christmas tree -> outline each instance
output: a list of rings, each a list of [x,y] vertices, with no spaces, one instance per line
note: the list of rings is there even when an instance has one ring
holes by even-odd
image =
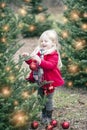
[[[42,2],[42,0],[17,0],[16,2],[16,6],[18,6],[18,12],[19,16],[22,20],[22,22],[20,26],[22,27],[22,33],[24,37],[39,36],[40,36],[42,32],[46,30],[51,28],[52,26],[52,20],[50,20],[49,16],[51,16],[47,13],[47,9]]]
[[[87,89],[87,57],[86,59],[87,55],[87,1],[85,0],[77,0],[79,1],[71,0],[64,0],[64,20],[62,24],[60,23],[58,23],[59,30],[59,34],[60,38],[59,37],[60,43],[61,43],[63,47],[62,48],[62,54],[63,68],[63,74],[65,78],[66,82],[66,86],[71,87],[79,87],[77,88],[83,87],[81,88],[86,87]]]
[[[20,56],[19,55],[19,60],[17,61],[14,60],[14,56],[17,51],[17,50],[23,45],[19,44],[19,37],[18,35],[20,32],[19,26],[18,26],[20,22],[17,16],[18,15],[15,15],[13,10],[10,7],[7,2],[9,2],[6,0],[1,0],[0,3],[0,11],[1,15],[0,20],[0,61],[0,130],[18,130],[27,127],[32,121],[38,118],[38,116],[37,118],[38,113],[42,107],[43,106],[39,104],[45,101],[42,101],[40,97],[35,94],[36,91],[38,86],[37,85],[37,84],[30,83],[25,81],[26,74],[24,69],[22,68],[21,67],[24,59]]]

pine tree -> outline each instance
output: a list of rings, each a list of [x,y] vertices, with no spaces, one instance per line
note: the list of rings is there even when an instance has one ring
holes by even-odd
[[[0,20],[0,61],[0,130],[19,130],[21,127],[21,130],[28,126],[33,120],[38,119],[38,113],[42,107],[42,104],[40,107],[40,103],[45,102],[40,99],[35,93],[37,89],[37,84],[30,83],[25,81],[26,74],[24,69],[22,68],[21,68],[23,61],[21,56],[19,56],[19,60],[17,61],[14,60],[14,56],[17,51],[17,50],[23,45],[19,44],[19,39],[18,35],[20,32],[19,26],[18,26],[20,22],[17,16],[18,15],[15,15],[13,10],[10,7],[7,0],[1,0],[0,3],[0,11],[1,15]]]
[[[62,24],[60,23],[58,23],[59,30],[60,42],[61,43],[63,47],[62,48],[62,56],[63,66],[63,74],[65,78],[66,84],[66,86],[71,87],[76,87],[80,88],[86,87],[87,89],[87,57],[86,59],[87,55],[87,1],[85,0],[77,0],[79,1],[71,0],[66,0],[62,1],[64,2],[64,20]]]
[[[52,22],[53,24],[52,20],[50,20],[49,16],[51,15],[49,14],[48,14],[47,10],[48,10],[44,5],[42,1],[43,0],[17,0],[16,2],[16,6],[18,6],[18,12],[19,16],[22,20],[22,22],[20,26],[23,28],[22,31],[23,36],[26,37],[40,36],[42,32],[46,30],[51,28],[52,26]]]

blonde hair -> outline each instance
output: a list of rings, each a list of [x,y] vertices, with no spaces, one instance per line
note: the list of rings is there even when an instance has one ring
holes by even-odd
[[[43,32],[39,39],[39,43],[40,43],[44,36],[49,38],[54,44],[54,46],[58,47],[59,50],[61,47],[58,41],[58,36],[55,30],[47,30]]]
[[[54,30],[47,30],[43,32],[39,39],[39,41],[40,43],[44,36],[48,37],[54,44],[52,45],[54,45],[56,50],[57,50],[59,58],[58,65],[59,69],[60,68],[62,67],[62,63],[59,50],[61,49],[61,46],[59,42],[58,41],[58,35],[56,31]]]

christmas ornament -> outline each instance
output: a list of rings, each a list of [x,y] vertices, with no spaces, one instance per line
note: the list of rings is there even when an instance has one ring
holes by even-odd
[[[61,124],[63,129],[68,129],[70,125],[70,123],[66,121],[65,121]]]
[[[53,130],[53,127],[50,123],[47,127],[46,125],[46,130]]]
[[[39,125],[40,124],[36,121],[34,121],[31,123],[31,127],[34,129],[37,129]]]
[[[37,64],[34,62],[33,61],[30,65],[30,69],[34,71],[37,70]]]
[[[50,124],[54,127],[58,126],[57,125],[57,121],[56,120],[52,120]]]

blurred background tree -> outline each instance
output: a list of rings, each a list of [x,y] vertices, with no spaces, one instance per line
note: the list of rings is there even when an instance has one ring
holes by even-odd
[[[19,60],[17,61],[14,60],[14,56],[18,49],[22,46],[19,41],[21,40],[19,37],[20,31],[21,31],[19,26],[20,22],[20,21],[17,15],[15,15],[13,10],[10,7],[7,0],[1,0],[0,3],[0,27],[0,130],[16,130],[21,128],[21,130],[28,126],[33,120],[38,119],[38,112],[39,114],[41,107],[42,109],[42,105],[41,105],[43,101],[39,98],[39,101],[37,94],[35,94],[36,91],[38,86],[36,85],[38,84],[32,84],[26,81],[25,79],[27,72],[22,68],[21,67],[24,59],[20,56],[19,55]]]
[[[87,22],[87,1],[85,0],[77,0],[79,1],[71,0],[73,1],[68,0],[64,1],[64,19],[62,23],[58,23],[59,31],[58,30],[60,37],[60,43],[61,43],[63,47],[62,48],[62,54],[63,68],[63,74],[65,78],[66,82],[66,86],[71,87],[75,86],[73,87],[84,88],[82,87],[87,88],[87,57]]]
[[[50,18],[50,14],[46,11],[48,10],[46,6],[44,5],[42,0],[16,0],[18,1],[14,1],[10,2],[12,3],[14,2],[16,7],[17,5],[18,7],[17,12],[19,16],[22,21],[21,20],[20,29],[21,27],[23,37],[27,37],[40,36],[42,32],[46,30],[51,28],[52,26],[53,21],[51,20],[50,20],[49,16]]]

